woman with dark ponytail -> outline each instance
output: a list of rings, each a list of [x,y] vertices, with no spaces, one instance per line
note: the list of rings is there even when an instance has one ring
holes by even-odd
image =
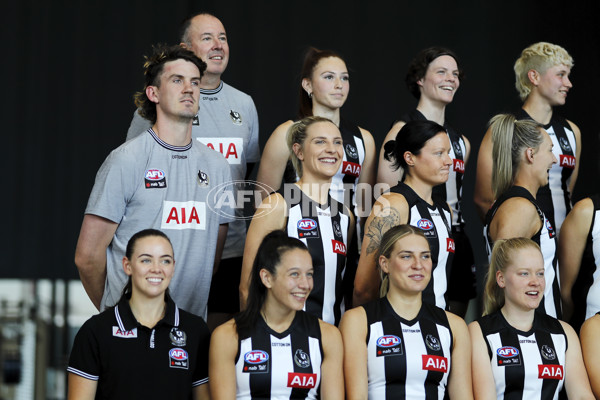
[[[365,225],[365,233],[354,288],[354,305],[360,305],[376,298],[379,291],[380,281],[376,268],[377,262],[376,256],[383,234],[391,228],[401,224],[408,224],[424,230],[432,252],[433,269],[432,278],[423,293],[423,301],[443,309],[447,307],[446,293],[454,246],[451,230],[451,213],[448,204],[432,193],[434,187],[447,181],[452,161],[449,156],[450,142],[444,128],[435,122],[426,121],[410,121],[404,125],[394,140],[385,144],[386,157],[393,163],[395,168],[402,168],[405,172],[404,180],[377,200]]]
[[[552,142],[548,134],[537,122],[530,120],[518,120],[510,114],[500,114],[490,120],[490,129],[492,133],[493,159],[492,188],[497,199],[485,217],[484,235],[487,241],[489,255],[496,240],[517,237],[525,237],[531,239],[538,244],[544,257],[546,282],[544,298],[539,309],[551,316],[561,318],[560,293],[556,249],[556,231],[537,203],[535,195],[540,187],[547,184],[549,171],[557,161],[552,151]]]
[[[218,327],[213,333],[210,350],[210,377],[211,399],[216,400],[251,399],[257,398],[304,399],[344,399],[341,333],[336,328],[303,311],[304,304],[313,287],[313,268],[311,256],[306,247],[299,239],[288,237],[284,231],[276,230],[266,235],[259,247],[251,271],[246,308],[235,318]]]

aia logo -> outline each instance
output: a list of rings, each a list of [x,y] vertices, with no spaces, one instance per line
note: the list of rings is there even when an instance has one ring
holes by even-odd
[[[452,238],[448,238],[446,239],[447,243],[447,252],[454,253],[455,253],[455,243],[453,239]]]
[[[179,361],[184,361],[188,359],[188,355],[186,351],[180,348],[174,348],[169,351],[169,357],[173,359]]]
[[[310,389],[315,388],[317,383],[317,374],[309,373],[288,373],[287,387],[295,388]]]
[[[497,352],[497,355],[503,358],[509,358],[514,357],[519,355],[519,350],[514,347],[510,346],[503,346],[505,347],[498,348],[496,352]]]
[[[206,137],[205,137],[197,137],[197,140],[213,150],[220,152],[225,157],[229,164],[241,164],[244,146],[243,139],[239,138]]]
[[[298,229],[305,231],[313,230],[313,229],[317,228],[317,223],[316,221],[312,219],[307,218],[299,221],[298,221],[297,225]]]
[[[448,361],[446,357],[431,355],[422,355],[422,369],[432,371],[441,372],[445,373],[448,372]]]
[[[457,159],[453,159],[453,170],[460,173],[464,174],[465,170],[465,165],[463,160]]]
[[[332,239],[332,242],[333,252],[337,254],[346,255],[346,245],[342,242]]]
[[[577,159],[573,156],[569,155],[560,155],[559,165],[566,168],[573,169],[575,168],[576,160]]]
[[[137,328],[128,331],[126,330],[122,330],[117,326],[113,326],[112,328],[112,332],[114,337],[127,338],[137,338]]]
[[[432,230],[434,226],[432,221],[431,221],[427,219],[421,219],[416,223],[417,227],[423,230],[428,231]]]
[[[538,366],[538,379],[548,379],[563,380],[564,376],[564,371],[562,365],[557,365],[553,364],[547,365],[542,364]]]
[[[244,360],[249,363],[252,364],[260,364],[264,363],[269,360],[269,355],[265,352],[261,350],[252,350],[254,351],[247,352],[244,356]]]
[[[165,178],[165,172],[159,169],[148,169],[145,174],[145,178],[152,181],[157,181],[161,180]]]
[[[350,175],[356,177],[360,176],[361,168],[360,164],[355,163],[346,161],[344,161],[342,167],[342,173],[346,175]]]
[[[401,339],[399,337],[392,335],[386,335],[378,338],[375,344],[379,347],[385,348],[395,346],[399,344],[400,344]]]
[[[206,207],[205,203],[191,201],[187,202],[181,202],[165,201],[163,205],[162,216],[161,229],[175,229],[179,230],[184,229],[195,229],[204,230],[206,223]]]

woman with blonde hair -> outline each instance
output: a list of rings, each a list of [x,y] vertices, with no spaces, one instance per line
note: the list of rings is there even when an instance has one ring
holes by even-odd
[[[345,309],[342,288],[342,280],[345,271],[347,247],[353,231],[354,218],[349,210],[330,195],[330,187],[333,177],[337,172],[343,157],[342,138],[339,130],[333,122],[321,117],[307,117],[295,123],[289,128],[287,136],[288,151],[300,179],[265,198],[255,213],[249,228],[244,251],[240,289],[242,310],[247,299],[250,273],[258,247],[267,232],[275,230],[284,230],[289,236],[298,238],[308,247],[314,268],[314,288],[306,302],[305,310],[329,323],[337,325]]]
[[[484,316],[469,325],[472,347],[472,369],[475,398],[487,400],[504,398],[527,399],[559,399],[559,393],[564,386],[569,399],[594,399],[583,363],[580,345],[576,333],[568,324],[550,316],[536,311],[542,299],[546,282],[544,278],[544,261],[538,245],[530,239],[520,237],[496,241],[493,251],[484,292]]]
[[[547,184],[549,171],[556,162],[552,149],[552,142],[547,132],[538,124],[531,120],[518,120],[510,114],[500,114],[490,120],[490,129],[492,133],[494,166],[492,177],[492,186],[497,199],[486,215],[484,231],[488,247],[488,255],[497,240],[518,237],[527,237],[538,243],[544,257],[546,288],[541,306],[541,310],[551,316],[561,318],[560,292],[556,251],[556,233],[551,223],[540,208],[535,196],[539,188]]]
[[[461,318],[436,306],[423,302],[422,293],[431,279],[432,263],[430,247],[423,231],[410,225],[400,225],[392,228],[383,235],[378,251],[378,266],[382,277],[381,298],[365,305],[352,309],[345,314],[340,325],[344,346],[344,365],[347,399],[443,399],[446,395],[458,399],[473,399],[470,371],[470,345],[467,327]]]
[[[542,210],[558,234],[566,216],[571,209],[571,194],[575,186],[578,173],[581,148],[581,134],[579,128],[572,122],[554,113],[554,108],[565,104],[567,95],[572,86],[569,75],[574,64],[572,58],[566,50],[560,46],[545,42],[538,42],[524,49],[514,66],[517,90],[523,103],[522,107],[515,116],[520,120],[533,120],[540,124],[549,134],[553,144],[553,153],[559,162],[550,169],[549,182],[541,186],[535,196]],[[482,218],[497,197],[490,184],[493,166],[492,145],[492,133],[489,128],[481,143],[477,164],[477,173],[474,199]]]

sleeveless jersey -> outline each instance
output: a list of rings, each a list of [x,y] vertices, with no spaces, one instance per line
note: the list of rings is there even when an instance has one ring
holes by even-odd
[[[313,281],[314,285],[305,305],[305,309],[308,313],[316,316],[326,322],[337,325],[345,309],[342,290],[342,281],[345,270],[348,240],[349,216],[344,213],[343,205],[329,197],[327,204],[321,205],[311,199],[294,184],[285,184],[283,194],[288,207],[288,213],[285,230],[289,236],[300,239],[307,247],[311,255],[314,269]]]
[[[558,161],[550,170],[548,185],[540,188],[536,196],[537,201],[540,207],[552,224],[558,234],[566,216],[571,209],[571,194],[569,190],[570,179],[576,164],[576,142],[574,133],[567,120],[562,117],[553,114],[550,123],[542,127],[548,132],[554,146],[552,150]],[[517,119],[533,119],[521,108],[517,114]]]
[[[570,325],[579,327],[585,320],[595,315],[600,309],[600,203],[600,195],[597,194],[590,197],[593,202],[594,211],[589,232],[587,237],[586,244],[581,263],[579,273],[572,290],[572,296],[574,304],[572,324]]]
[[[405,183],[401,182],[389,190],[393,193],[402,194],[407,201],[409,209],[408,224],[421,229],[428,240],[431,252],[433,267],[431,280],[423,293],[423,301],[441,308],[446,308],[447,300],[447,285],[455,249],[450,226],[450,212],[447,204],[441,198],[433,196],[434,203],[433,207],[422,199]]]
[[[453,162],[453,166],[450,170],[447,182],[434,187],[434,193],[444,199],[448,204],[452,210],[452,225],[463,225],[464,221],[461,209],[462,193],[462,187],[465,170],[465,165],[466,145],[462,135],[458,134],[446,121],[444,125],[451,144],[450,155]],[[416,109],[407,113],[400,117],[400,121],[408,122],[417,120],[426,121],[427,119],[421,112]]]
[[[256,327],[249,331],[240,333],[235,367],[237,389],[236,398],[245,400],[264,399],[318,399],[323,355],[319,322],[317,318],[302,311],[298,311],[290,327],[282,333],[278,333],[269,328],[261,317]]]
[[[509,325],[499,310],[494,313],[483,317],[478,320],[486,343],[496,386],[497,399],[527,399],[558,399],[560,391],[564,384],[566,351],[568,346],[567,338],[562,326],[558,320],[536,311],[532,329],[528,332],[520,331]]]
[[[489,259],[493,246],[493,242],[489,233],[489,227],[497,210],[506,200],[516,197],[521,197],[527,199],[535,206],[543,226],[530,239],[539,245],[544,259],[544,272],[546,284],[543,301],[540,303],[539,310],[553,317],[558,318],[562,318],[560,292],[556,248],[556,234],[550,221],[548,220],[533,196],[525,188],[518,186],[512,186],[496,200],[486,215],[484,230],[484,235],[486,239],[486,245]]]
[[[367,338],[369,399],[391,400],[418,399],[444,399],[451,363],[451,352],[453,344],[453,338],[446,313],[437,307],[424,302],[415,320],[408,321],[396,314],[386,297],[363,306],[367,314],[368,328]]]

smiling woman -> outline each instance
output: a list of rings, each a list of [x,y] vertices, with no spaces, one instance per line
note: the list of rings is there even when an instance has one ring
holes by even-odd
[[[497,241],[493,250],[484,293],[484,316],[469,325],[472,347],[472,373],[475,398],[489,400],[500,398],[529,399],[559,399],[559,393],[564,385],[569,399],[594,399],[585,369],[578,338],[574,330],[565,322],[536,311],[542,299],[545,285],[544,272],[544,261],[538,245],[528,238],[513,238]]]
[[[208,358],[209,332],[205,323],[201,318],[178,308],[169,295],[168,287],[174,272],[175,262],[171,241],[163,232],[148,228],[133,235],[127,245],[122,267],[129,278],[119,302],[113,307],[93,317],[84,324],[76,336],[69,362],[69,399],[119,398],[126,397],[189,399],[192,394],[194,399],[208,399]],[[122,361],[125,359],[137,360],[135,369]],[[152,385],[147,385],[147,378],[152,375]]]
[[[274,230],[284,230],[289,236],[298,238],[308,246],[314,268],[314,289],[307,300],[305,309],[309,313],[315,315],[329,323],[337,325],[345,308],[342,290],[342,279],[346,265],[347,248],[354,227],[354,218],[351,212],[342,204],[333,199],[329,192],[332,178],[337,172],[343,158],[342,139],[339,129],[330,120],[320,117],[307,117],[293,124],[290,128],[287,135],[288,154],[300,178],[296,183],[286,185],[283,189],[265,198],[253,218],[249,228],[244,253],[240,289],[242,308],[246,301],[250,282],[250,272],[260,243],[267,232]]]
[[[302,310],[315,284],[316,277],[311,255],[301,240],[290,237],[283,231],[277,230],[266,235],[259,246],[250,272],[247,305],[246,309],[233,319],[218,327],[213,334],[210,350],[210,371],[211,399],[222,400],[267,398],[280,399],[344,399],[341,338],[337,328]]]

